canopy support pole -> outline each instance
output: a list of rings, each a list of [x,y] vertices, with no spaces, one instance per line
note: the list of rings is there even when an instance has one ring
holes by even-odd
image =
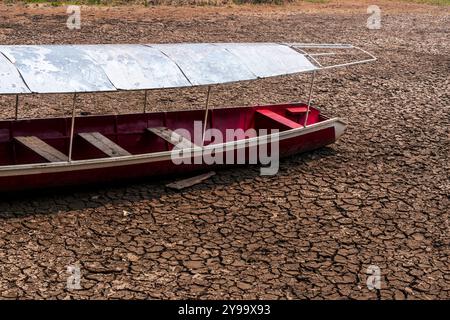
[[[16,95],[15,104],[15,120],[18,120],[18,115],[19,99],[19,95]]]
[[[304,126],[305,127],[306,127],[308,118],[310,112],[310,108],[312,99],[313,88],[315,79],[316,71],[313,71],[312,77],[310,85],[309,95],[308,99],[307,112],[305,117]]]
[[[71,125],[70,140],[69,149],[68,162],[72,162],[73,141],[74,135],[75,117],[76,98],[77,96],[75,92],[73,96],[72,112]]]
[[[147,101],[147,91],[149,90],[144,90],[144,106],[143,111],[144,115],[146,113]]]
[[[207,93],[205,109],[204,125],[203,129],[202,142],[202,146],[204,145],[206,130],[207,122],[208,118],[209,102],[210,96],[211,86],[208,86]]]

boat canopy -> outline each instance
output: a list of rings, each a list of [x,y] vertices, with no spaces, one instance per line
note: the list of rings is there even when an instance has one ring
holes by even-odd
[[[0,45],[0,94],[53,93],[73,93],[130,90],[143,90],[184,87],[219,84],[306,72],[323,69],[312,56],[301,50],[303,44],[251,43],[182,43],[180,44],[154,44],[60,45]]]

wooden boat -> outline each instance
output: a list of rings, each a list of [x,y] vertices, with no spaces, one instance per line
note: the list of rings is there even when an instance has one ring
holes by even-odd
[[[311,104],[314,76],[318,70],[374,61],[374,57],[365,51],[350,45],[258,44],[188,44],[156,45],[16,46],[0,46],[0,93],[20,95],[35,93],[74,93],[72,116],[56,118],[0,120],[0,192],[8,191],[87,184],[198,171],[219,164],[251,163],[250,149],[265,147],[277,152],[277,158],[318,148],[333,143],[343,134],[347,124],[340,118],[328,118]],[[308,103],[297,103],[208,109],[209,89],[205,110],[188,110],[169,112],[145,112],[133,114],[82,116],[76,116],[76,96],[83,93],[128,90],[146,90],[168,88],[194,86],[210,86],[224,83],[290,74],[300,72],[313,72]],[[356,49],[371,56],[370,58],[324,67],[316,60],[322,53],[316,55],[305,53],[305,48],[324,49]],[[220,141],[205,139],[205,134],[210,128],[226,137]],[[213,163],[198,160],[205,153],[224,160]],[[201,137],[196,136],[196,123],[202,123]],[[239,133],[228,137],[226,132],[231,129]],[[240,150],[244,156],[244,162],[238,159]],[[173,160],[176,151],[181,162]],[[263,162],[258,153],[256,163]],[[271,144],[277,141],[277,151]],[[19,107],[16,102],[16,116]],[[181,128],[185,134],[179,134]]]

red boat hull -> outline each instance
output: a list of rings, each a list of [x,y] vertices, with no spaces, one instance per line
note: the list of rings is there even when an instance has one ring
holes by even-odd
[[[137,139],[134,133],[139,132],[145,127],[164,124],[175,129],[181,127],[190,128],[189,122],[202,119],[203,115],[201,111],[185,111],[180,118],[179,123],[168,124],[177,116],[171,117],[171,112],[140,115],[100,116],[81,117],[76,119],[77,129],[75,133],[90,131],[100,132],[114,140],[126,149],[132,152],[132,156],[126,157],[122,160],[117,158],[111,161],[97,150],[78,141],[74,146],[74,162],[70,164],[49,164],[30,150],[13,143],[13,138],[17,136],[38,136],[59,150],[67,152],[68,134],[67,123],[70,118],[38,119],[0,122],[0,156],[3,166],[0,166],[0,192],[7,192],[34,189],[51,188],[132,180],[169,175],[185,174],[190,172],[204,170],[212,166],[205,164],[175,164],[166,154],[171,148],[166,142],[158,137],[145,136],[146,148],[139,150],[138,146],[144,138]],[[316,113],[308,122],[309,126],[295,129],[272,126],[270,120],[266,123],[255,115],[255,111],[262,108],[273,110],[284,115],[284,110],[291,105],[279,105],[224,109],[217,109],[210,113],[208,127],[237,128],[245,130],[251,128],[280,129],[279,156],[283,157],[318,148],[333,143],[346,127],[340,119],[328,119]],[[105,120],[116,123],[114,129],[104,125]],[[291,117],[292,121],[302,123],[303,119]],[[156,153],[162,155],[157,157],[145,157]],[[238,109],[241,114],[237,116],[232,116]],[[137,120],[125,122],[125,118]],[[248,152],[250,148],[245,145],[244,149]],[[16,154],[10,155],[11,149]],[[102,159],[99,163],[96,159]],[[23,125],[26,120],[27,126]]]

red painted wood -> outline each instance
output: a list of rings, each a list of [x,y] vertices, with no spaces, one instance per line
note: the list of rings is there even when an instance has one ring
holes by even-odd
[[[290,129],[302,127],[303,126],[298,123],[293,121],[278,114],[271,110],[267,109],[261,109],[256,111],[257,113],[266,117],[273,121],[278,123],[281,125]]]
[[[286,111],[291,114],[296,115],[306,113],[308,111],[308,107],[306,106],[299,106],[301,107],[296,107],[286,108]]]
[[[165,143],[162,139],[148,132],[145,128],[165,126],[172,130],[183,128],[193,134],[194,121],[204,121],[204,111],[200,110],[163,112],[140,114],[89,116],[81,116],[76,119],[75,136],[80,132],[99,132],[133,154],[142,154],[169,150],[173,147]],[[97,169],[5,177],[0,177],[0,192],[53,187],[81,185],[148,178],[164,175],[177,175],[212,167],[205,164],[199,165],[177,165],[170,161]],[[63,153],[68,154],[69,137],[66,130],[70,127],[70,117],[60,118],[16,120],[0,121],[0,166],[46,162],[42,158],[14,141],[14,136],[36,136]],[[301,119],[297,122],[282,116],[288,108],[299,106],[291,104],[215,109],[209,120],[225,136],[226,129],[276,129],[283,131],[295,127],[301,127]],[[333,127],[297,137],[280,141],[280,157],[318,148],[331,143],[335,140]],[[103,158],[107,157],[77,136],[74,140],[73,160]],[[321,121],[317,109],[311,108],[308,124]],[[225,159],[225,153],[221,155]]]

